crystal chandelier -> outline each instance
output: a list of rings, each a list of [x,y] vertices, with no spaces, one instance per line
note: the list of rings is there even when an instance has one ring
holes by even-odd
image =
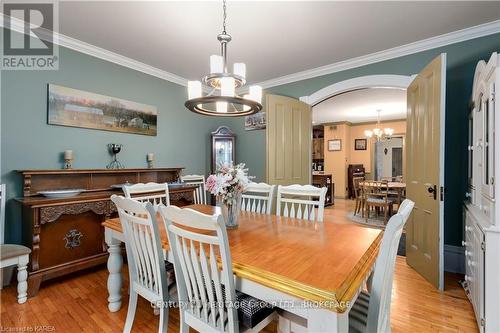
[[[221,44],[221,55],[210,55],[210,74],[206,76],[202,79],[203,83],[212,90],[205,96],[202,95],[202,82],[198,81],[188,81],[188,99],[185,103],[186,108],[194,112],[205,115],[231,117],[251,115],[262,110],[261,100],[262,98],[262,87],[254,85],[249,87],[249,93],[241,97],[235,93],[235,89],[244,86],[246,82],[246,67],[244,63],[234,63],[232,73],[228,72],[227,63],[227,44],[231,41],[231,37],[226,31],[226,1],[223,0],[223,31],[217,38]]]
[[[377,118],[377,126],[372,130],[365,130],[364,133],[367,138],[371,138],[374,137],[378,142],[388,140],[390,140],[392,136],[394,133],[394,129],[390,128],[384,128],[382,131],[380,124],[380,112],[383,110],[377,110],[378,115]]]

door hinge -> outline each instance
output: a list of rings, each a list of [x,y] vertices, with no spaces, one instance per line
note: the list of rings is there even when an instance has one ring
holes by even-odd
[[[485,327],[485,319],[483,318],[481,318],[480,323],[482,327]]]
[[[440,189],[440,201],[444,201],[444,192],[445,190],[443,186],[441,186]]]
[[[484,253],[486,248],[485,241],[482,241],[481,244],[481,249]]]

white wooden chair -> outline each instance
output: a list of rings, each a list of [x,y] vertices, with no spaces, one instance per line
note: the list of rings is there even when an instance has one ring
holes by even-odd
[[[231,256],[225,224],[221,215],[207,215],[188,208],[182,209],[175,206],[161,207],[160,212],[164,221],[173,255],[179,302],[187,305],[180,308],[180,332],[189,332],[189,326],[200,332],[238,332],[242,330],[253,332],[260,331],[275,318],[274,310],[267,306],[263,306],[261,301],[235,290]],[[233,306],[237,301],[239,305],[238,309]],[[220,259],[221,270],[219,270],[218,259]],[[201,232],[194,231],[193,227]]]
[[[385,229],[375,266],[372,287],[370,292],[361,291],[356,301],[350,310],[349,315],[349,332],[390,332],[390,313],[391,297],[395,263],[399,241],[405,225],[414,207],[414,202],[408,200],[404,200],[399,209],[398,213],[391,217]]]
[[[281,216],[289,217],[321,222],[323,221],[325,198],[327,187],[320,188],[310,185],[294,185],[286,186],[278,185],[276,215]],[[316,212],[315,207],[318,207]]]
[[[264,183],[250,183],[245,191],[242,195],[241,209],[244,211],[248,211],[255,212],[263,214],[271,214],[273,197],[274,193],[275,185],[271,185]]]
[[[117,207],[121,223],[124,233],[129,269],[130,282],[128,312],[123,332],[130,332],[132,328],[137,305],[138,294],[159,308],[160,315],[159,332],[166,332],[168,324],[168,301],[169,301],[167,272],[165,266],[163,250],[161,244],[160,234],[157,223],[155,210],[150,202],[142,203],[129,198],[113,195],[111,199]]]
[[[197,204],[206,204],[207,202],[206,195],[205,180],[205,176],[203,175],[183,175],[185,176],[181,176],[181,181],[190,184],[194,185],[198,185],[198,188],[195,190],[194,195],[194,203]]]
[[[150,202],[153,206],[156,212],[158,210],[158,206],[162,204],[166,205],[170,205],[169,192],[167,183],[155,183],[151,182],[146,184],[142,183],[138,183],[133,185],[124,186],[123,191],[126,198],[130,198],[143,203]]]
[[[27,291],[28,287],[27,280],[28,274],[27,267],[31,250],[25,246],[13,244],[4,244],[5,226],[6,189],[5,184],[1,184],[0,187],[0,259],[0,290],[3,285],[3,279],[2,277],[3,273],[2,269],[6,267],[17,265],[17,276],[18,286],[17,284],[18,300],[19,304],[25,303],[27,299]]]

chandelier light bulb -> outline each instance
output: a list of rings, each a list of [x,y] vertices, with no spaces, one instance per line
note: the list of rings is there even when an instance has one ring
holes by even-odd
[[[394,132],[394,129],[390,128],[385,128],[384,131],[385,134],[389,136],[392,136]]]
[[[223,77],[220,79],[221,85],[221,96],[228,96],[233,97],[235,93],[235,81],[233,77]]]
[[[378,128],[374,128],[373,130],[373,134],[377,136],[380,136],[382,133],[381,129]]]
[[[200,81],[188,81],[188,98],[191,99],[198,98],[202,96],[202,86]]]
[[[245,63],[234,63],[233,68],[233,72],[234,74],[244,78],[246,77],[246,67]]]
[[[224,61],[222,56],[218,55],[211,55],[210,58],[210,73],[223,73],[224,71]]]
[[[369,130],[365,130],[364,133],[366,137],[371,138],[373,136],[373,132]]]

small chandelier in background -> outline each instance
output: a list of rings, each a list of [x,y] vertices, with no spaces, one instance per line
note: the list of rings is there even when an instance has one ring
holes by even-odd
[[[365,130],[364,133],[367,138],[371,138],[374,137],[378,142],[383,141],[389,140],[391,139],[393,134],[394,134],[394,129],[390,128],[384,128],[382,131],[380,124],[380,112],[383,110],[377,110],[378,115],[377,126],[372,130]]]
[[[249,94],[240,97],[235,93],[235,89],[243,86],[246,82],[246,67],[244,63],[234,63],[232,73],[228,72],[227,63],[227,44],[231,41],[231,37],[226,31],[226,1],[223,0],[223,31],[217,38],[221,44],[221,55],[212,55],[210,58],[210,74],[206,76],[202,79],[203,83],[212,89],[206,96],[202,96],[202,82],[198,81],[188,81],[188,99],[185,103],[186,108],[198,114],[230,117],[251,115],[262,110],[261,100],[262,98],[262,87],[254,85],[249,87]]]

